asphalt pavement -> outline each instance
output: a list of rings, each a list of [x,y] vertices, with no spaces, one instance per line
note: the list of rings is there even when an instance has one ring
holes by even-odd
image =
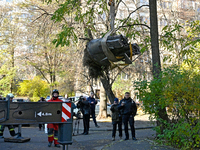
[[[155,137],[155,131],[151,128],[156,125],[149,121],[146,116],[136,116],[135,120],[136,134],[137,141],[129,140],[125,141],[119,139],[117,130],[117,136],[115,141],[112,141],[112,123],[108,120],[98,120],[98,124],[101,128],[96,128],[92,120],[90,122],[90,131],[88,135],[80,135],[83,131],[82,122],[82,118],[79,122],[79,129],[77,134],[78,121],[74,120],[73,126],[75,127],[75,123],[77,123],[76,127],[75,134],[72,138],[73,138],[73,144],[68,146],[68,150],[151,150],[149,149],[156,150],[173,150],[175,149],[167,146],[161,146],[156,143],[154,139]],[[53,146],[49,148],[48,146],[47,134],[43,131],[39,131],[38,125],[32,125],[29,127],[22,127],[22,137],[27,137],[32,139],[28,142],[22,143],[16,143],[4,142],[4,139],[0,139],[0,150],[39,150],[64,149],[62,148],[57,148]],[[4,132],[4,137],[10,137],[7,127]],[[124,130],[123,132],[123,139],[124,137]],[[17,127],[15,130],[17,131]]]

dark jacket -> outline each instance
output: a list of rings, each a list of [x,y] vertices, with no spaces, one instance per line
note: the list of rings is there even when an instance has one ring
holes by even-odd
[[[120,112],[118,108],[118,104],[113,104],[110,109],[112,112],[112,120],[113,122],[117,122],[122,120],[122,118],[120,114]]]
[[[93,110],[95,110],[95,106],[97,103],[98,102],[94,99],[96,98],[88,97],[87,100],[90,104],[90,108]],[[93,105],[92,103],[93,101]]]
[[[121,100],[118,106],[118,108],[120,111],[122,115],[131,115],[135,116],[137,112],[137,107],[135,102],[130,98],[126,99],[125,98]],[[124,106],[121,106],[121,103],[124,102]]]
[[[90,113],[90,103],[87,101],[79,101],[77,104],[77,108],[81,108],[80,109],[83,115],[89,115]]]

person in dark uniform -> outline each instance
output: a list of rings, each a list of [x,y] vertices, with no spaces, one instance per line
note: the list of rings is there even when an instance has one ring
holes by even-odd
[[[8,127],[9,131],[11,136],[13,137],[19,134],[15,133],[14,126],[12,125],[0,125],[0,138],[4,138],[3,135],[3,134],[5,127]],[[7,94],[10,96],[10,101],[12,104],[12,101],[14,97],[15,96],[11,93]],[[3,98],[0,99],[3,100]]]
[[[117,97],[116,99],[115,97],[114,102],[110,109],[112,112],[112,121],[113,127],[112,134],[112,138],[113,142],[115,140],[116,130],[117,124],[118,126],[119,136],[121,140],[122,136],[122,118],[120,112],[118,108],[118,105],[119,101]]]
[[[121,100],[119,104],[118,108],[120,111],[122,115],[122,120],[124,124],[125,136],[127,137],[123,140],[129,140],[128,126],[128,122],[129,122],[131,129],[132,136],[132,140],[137,140],[135,136],[134,118],[135,114],[136,116],[137,108],[136,103],[131,99],[130,94],[131,93],[127,92],[126,91],[124,99]]]
[[[87,99],[88,102],[89,100],[90,106],[90,110],[94,123],[97,128],[99,128],[99,127],[96,120],[95,111],[95,105],[97,104],[97,100],[95,100],[94,95],[94,94],[92,91],[90,95]]]
[[[89,133],[89,126],[90,112],[90,105],[89,101],[87,101],[86,97],[80,96],[79,101],[77,104],[77,108],[81,108],[80,109],[83,115],[84,132],[81,134],[88,135]]]

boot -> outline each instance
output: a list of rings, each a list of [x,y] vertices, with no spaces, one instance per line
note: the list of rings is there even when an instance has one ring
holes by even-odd
[[[49,142],[48,147],[51,147],[52,143],[53,142]]]
[[[59,144],[55,144],[55,147],[60,148],[61,146]]]
[[[136,141],[138,140],[134,137],[132,137],[132,140]]]
[[[96,125],[95,126],[96,128],[100,128],[100,126]]]
[[[84,135],[88,135],[88,132],[85,132]]]
[[[112,141],[115,141],[115,137],[112,137]]]
[[[129,140],[129,138],[127,137],[123,140]]]

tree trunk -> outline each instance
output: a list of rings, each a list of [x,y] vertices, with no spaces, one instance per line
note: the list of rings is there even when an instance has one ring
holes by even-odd
[[[107,118],[107,98],[105,90],[103,87],[104,86],[101,86],[100,91],[100,102],[99,113],[97,119],[100,119]]]
[[[111,18],[110,25],[112,31],[114,29],[115,15],[115,1],[113,0],[110,6],[110,20]]]
[[[110,101],[112,104],[114,102],[115,96],[112,90],[112,84],[111,86],[110,81],[108,77],[104,76],[100,78],[101,81],[103,86]]]
[[[100,107],[99,112],[98,119],[105,118],[107,117],[107,97],[106,99],[107,95],[111,103],[115,102],[114,101],[115,96],[112,90],[112,84],[110,84],[109,75],[105,76],[105,75],[99,79],[101,80],[103,86],[101,86],[100,93],[101,93],[100,96]],[[104,97],[102,93],[106,94],[105,95]]]
[[[154,77],[158,77],[161,71],[160,54],[159,50],[158,33],[158,29],[157,12],[157,0],[149,0],[150,14],[150,23],[151,31],[150,29],[151,39],[152,56],[153,66],[153,73]]]
[[[11,52],[11,58],[12,56],[11,61],[11,68],[13,69],[15,66],[14,60],[14,56],[15,52],[14,51],[14,47],[12,45]],[[10,93],[14,92],[13,91],[13,85],[14,79],[11,79],[10,86]]]
[[[159,78],[159,75],[161,71],[160,54],[159,50],[158,33],[158,29],[157,12],[157,0],[149,0],[150,16],[150,23],[151,31],[150,29],[151,41],[152,54],[153,68],[153,72],[154,78]],[[158,114],[159,118],[163,119],[164,120],[168,121],[168,118],[167,113],[165,108],[158,108]],[[161,125],[161,130],[163,130],[165,128],[162,126],[162,122],[158,121],[157,120],[157,125]],[[156,102],[156,106],[159,107],[159,102]]]

